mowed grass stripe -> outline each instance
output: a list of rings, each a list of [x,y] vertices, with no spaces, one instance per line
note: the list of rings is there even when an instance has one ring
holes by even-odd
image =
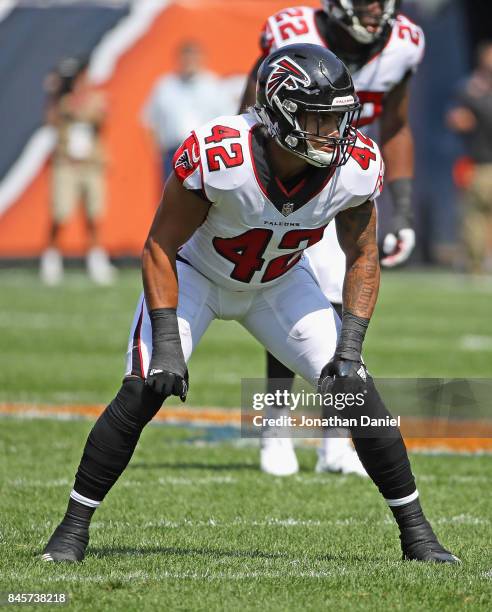
[[[0,355],[0,402],[16,402],[70,404],[97,404],[107,402],[114,396],[123,374],[129,327],[141,287],[139,270],[122,271],[117,284],[107,288],[94,287],[82,274],[68,270],[66,285],[53,289],[42,286],[35,272],[17,271],[0,271],[0,320],[0,329],[4,346],[9,348]],[[365,342],[365,358],[372,374],[378,378],[393,377],[490,377],[492,322],[490,315],[490,282],[475,283],[457,275],[413,272],[393,272],[383,274],[379,301]],[[190,360],[190,405],[235,407],[241,404],[240,378],[262,378],[265,370],[264,350],[237,322],[216,321],[210,327]]]

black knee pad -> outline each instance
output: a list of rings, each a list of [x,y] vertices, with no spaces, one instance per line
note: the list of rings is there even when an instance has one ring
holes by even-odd
[[[137,429],[142,429],[155,415],[162,405],[163,399],[152,390],[145,385],[145,381],[140,378],[132,377],[124,379],[122,386],[116,396],[106,409],[107,417],[120,429],[129,433],[133,432]]]

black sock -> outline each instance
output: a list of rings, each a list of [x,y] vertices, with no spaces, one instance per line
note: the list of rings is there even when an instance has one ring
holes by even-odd
[[[397,426],[376,425],[362,426],[360,424],[351,428],[352,439],[357,453],[365,469],[383,496],[387,500],[404,498],[414,493],[416,488],[414,478],[403,439]],[[384,423],[391,416],[377,390],[371,377],[368,377],[364,390],[365,396],[365,403],[363,408],[351,408],[348,416],[359,419],[362,413],[372,419],[382,419]]]
[[[416,539],[422,538],[423,533],[427,537],[435,536],[430,525],[425,516],[421,507],[419,499],[418,498],[409,503],[401,506],[390,506],[391,510],[400,530],[402,541],[411,542]]]
[[[88,437],[80,464],[75,479],[74,489],[78,494],[93,500],[102,501],[126,467],[131,458],[143,428],[154,416],[162,405],[162,399],[144,384],[142,379],[126,379],[118,393],[98,419]]]
[[[293,372],[267,351],[267,393],[274,393],[278,390],[283,391],[285,390],[290,392],[295,375]],[[278,384],[281,378],[282,383]]]
[[[70,550],[72,556],[75,554],[75,558],[80,561],[84,558],[85,550],[89,542],[89,527],[92,516],[96,508],[86,506],[70,498],[65,516],[53,533],[44,550],[45,555],[52,555],[56,552],[60,552]]]
[[[70,498],[66,512],[61,524],[66,526],[83,527],[88,528],[93,515],[96,508],[87,506],[71,498]]]

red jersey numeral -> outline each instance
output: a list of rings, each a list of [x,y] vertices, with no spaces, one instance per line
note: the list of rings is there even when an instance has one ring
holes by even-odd
[[[294,230],[288,231],[282,238],[278,248],[290,249],[299,247],[300,243],[306,240],[306,248],[313,245],[322,239],[326,225],[319,228]],[[262,283],[268,282],[281,276],[289,270],[298,262],[302,255],[303,249],[278,257],[270,261],[261,280]]]
[[[286,40],[292,37],[302,35],[308,33],[309,29],[306,20],[302,17],[303,13],[303,9],[289,8],[291,9],[286,9],[276,14],[275,19],[279,24],[279,30],[282,40]]]
[[[206,151],[208,167],[210,172],[216,171],[220,170],[220,164],[218,160],[221,159],[226,168],[234,167],[243,164],[244,161],[242,147],[238,142],[231,145],[231,154],[222,146],[211,147]]]
[[[414,45],[418,46],[420,42],[420,34],[418,30],[409,25],[399,24],[398,27],[398,35],[400,39],[407,39],[411,41]]]
[[[223,238],[217,237],[213,239],[213,244],[217,252],[225,258],[236,265],[230,275],[233,279],[246,283],[250,282],[255,272],[261,269],[265,261],[262,256],[266,249],[272,235],[274,231],[267,229],[252,229],[238,236],[231,238]]]
[[[286,40],[294,36],[302,35],[308,33],[308,25],[304,19],[298,19],[297,24],[292,21],[283,24],[279,27],[279,31],[283,40]]]
[[[205,144],[218,143],[225,139],[236,138],[240,138],[240,132],[237,130],[228,126],[216,125],[212,127],[211,135],[205,138]]]
[[[351,155],[355,160],[360,165],[363,170],[367,170],[369,168],[370,162],[376,160],[376,154],[370,149],[366,147],[358,147],[354,146],[352,150]]]
[[[208,166],[210,172],[221,170],[220,159],[226,168],[242,165],[244,161],[243,151],[240,143],[232,143],[229,151],[223,146],[218,145],[207,149],[206,154]],[[210,136],[206,137],[204,142],[207,144],[214,143],[218,143],[228,139],[239,138],[241,133],[237,130],[228,126],[218,125],[212,127]]]
[[[229,277],[245,283],[250,282],[255,272],[260,271],[265,263],[263,256],[273,234],[273,230],[257,228],[249,230],[238,236],[231,238],[223,238],[217,237],[213,239],[213,245],[217,252],[229,261],[235,264],[234,268]],[[305,249],[321,240],[326,226],[312,229],[289,230],[282,238],[278,248],[285,249],[297,248],[302,242],[306,242]],[[261,282],[265,283],[273,280],[281,276],[293,267],[299,260],[304,249],[280,256],[270,261],[262,277]]]
[[[357,131],[357,136],[360,141],[365,145],[371,148],[373,148],[373,143],[372,139],[363,133],[359,131]]]
[[[371,161],[376,161],[376,155],[373,150],[373,141],[367,136],[361,132],[357,130],[357,136],[359,141],[366,145],[365,147],[354,146],[351,152],[351,155],[354,159],[361,167],[364,171],[368,169]]]

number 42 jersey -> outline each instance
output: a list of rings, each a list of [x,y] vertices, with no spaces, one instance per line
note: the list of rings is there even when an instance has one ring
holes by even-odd
[[[210,280],[227,289],[241,291],[260,289],[277,281],[291,270],[302,257],[303,250],[321,240],[326,226],[340,211],[360,205],[376,196],[382,188],[384,168],[378,147],[371,139],[359,132],[357,140],[347,163],[339,168],[319,168],[308,165],[296,184],[284,185],[276,175],[268,159],[267,143],[270,138],[253,113],[234,116],[220,117],[196,129],[184,142],[174,155],[174,173],[185,188],[194,192],[211,204],[206,219],[179,251],[179,255]]]

